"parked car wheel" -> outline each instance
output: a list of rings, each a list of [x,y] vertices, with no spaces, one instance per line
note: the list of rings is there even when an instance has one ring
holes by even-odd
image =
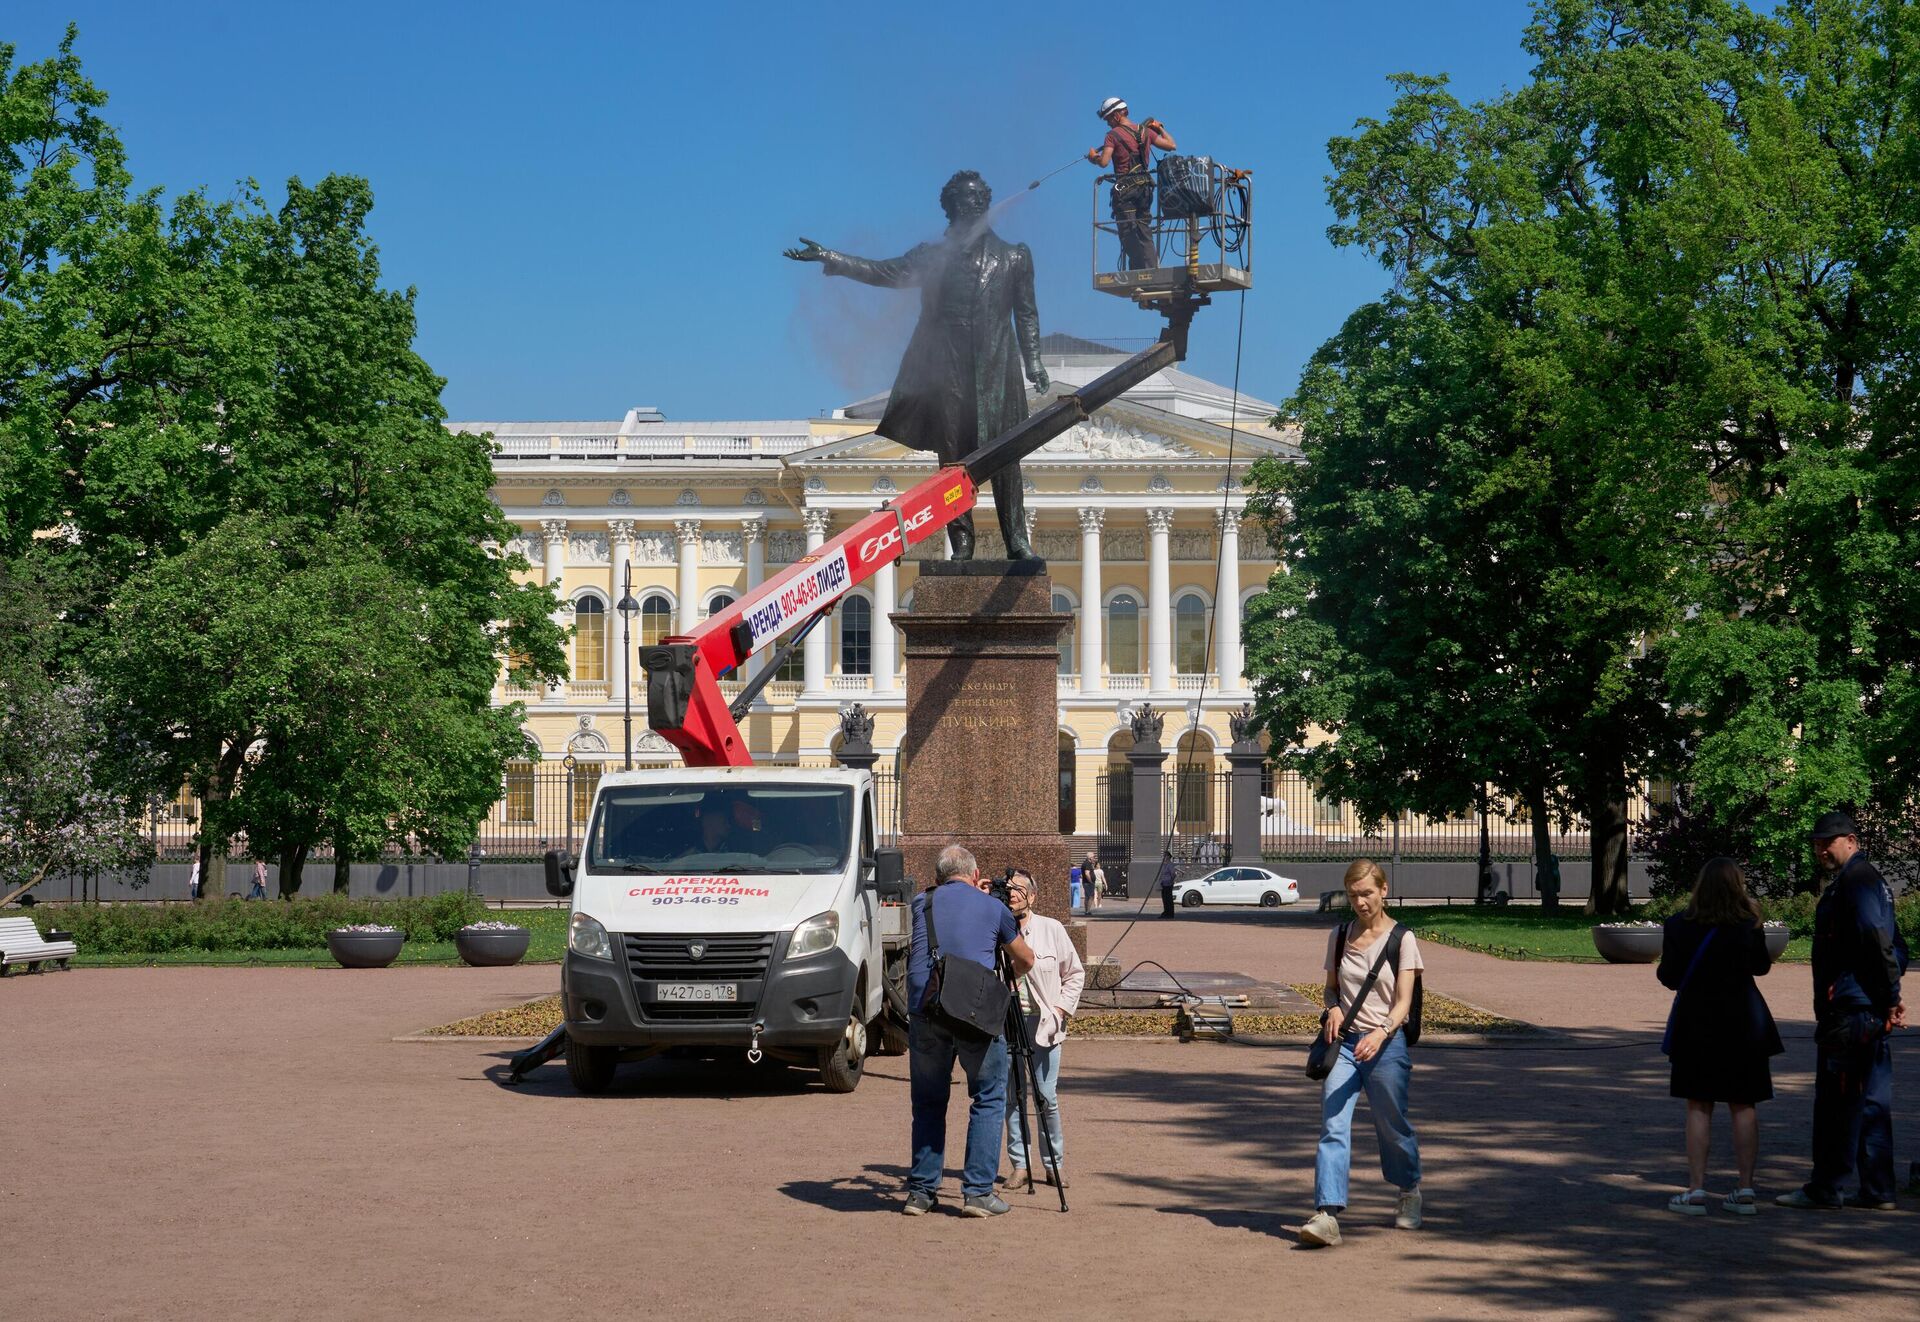
[[[1203,897],[1198,890],[1188,890],[1182,897],[1181,902],[1183,907],[1200,907],[1203,903]]]
[[[1278,892],[1268,891],[1261,896],[1260,906],[1264,908],[1275,908],[1281,905],[1282,899]]]

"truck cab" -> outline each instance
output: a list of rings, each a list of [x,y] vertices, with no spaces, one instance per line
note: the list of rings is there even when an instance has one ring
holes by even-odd
[[[853,1091],[869,1054],[895,1054],[905,1048],[904,978],[909,932],[897,851],[878,849],[872,774],[861,770],[731,767],[666,769],[610,774],[600,780],[578,860],[554,852],[547,856],[548,889],[571,898],[569,940],[561,977],[567,1065],[575,1089],[589,1094],[606,1089],[618,1064],[677,1048],[700,1054],[738,1052],[818,1069],[829,1092]]]

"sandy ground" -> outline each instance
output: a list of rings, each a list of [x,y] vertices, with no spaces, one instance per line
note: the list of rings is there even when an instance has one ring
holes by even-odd
[[[1070,1041],[1065,1066],[1070,1215],[1045,1190],[997,1221],[898,1216],[908,1118],[904,1060],[876,1060],[856,1094],[827,1096],[805,1074],[673,1061],[627,1068],[613,1097],[576,1098],[555,1064],[518,1089],[503,1087],[505,1043],[394,1041],[421,1027],[552,991],[556,970],[101,970],[11,979],[0,985],[0,1100],[8,1126],[1,1190],[0,1315],[26,1317],[849,1317],[1434,1317],[1556,1316],[1609,1319],[1772,1313],[1912,1318],[1920,1314],[1920,1218],[1913,1210],[1678,1219],[1661,1206],[1681,1178],[1679,1104],[1668,1098],[1656,1040],[1668,1001],[1646,969],[1510,963],[1434,948],[1428,966],[1436,990],[1559,1030],[1521,1044],[1469,1047],[1433,1039],[1418,1049],[1414,1104],[1426,1168],[1427,1228],[1396,1233],[1370,1127],[1356,1136],[1354,1193],[1342,1249],[1305,1252],[1292,1234],[1309,1209],[1318,1099],[1295,1046]],[[1117,957],[1296,981],[1315,977],[1326,930],[1309,914],[1218,913],[1136,926]],[[1783,967],[1765,981],[1790,1049],[1775,1065],[1779,1099],[1763,1108],[1763,1196],[1803,1179],[1810,1099],[1806,971]],[[1910,1039],[1897,1045],[1900,1163],[1918,1155],[1911,1116],[1920,1083]],[[1119,939],[1123,924],[1102,917],[1090,933],[1096,953]],[[950,1171],[960,1150],[964,1094],[953,1110]]]

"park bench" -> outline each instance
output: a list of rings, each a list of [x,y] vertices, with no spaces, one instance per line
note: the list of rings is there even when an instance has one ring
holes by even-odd
[[[0,918],[0,976],[5,976],[17,967],[25,967],[30,971],[40,970],[43,965],[54,964],[65,969],[70,959],[78,950],[72,941],[47,942],[42,939],[32,918]]]

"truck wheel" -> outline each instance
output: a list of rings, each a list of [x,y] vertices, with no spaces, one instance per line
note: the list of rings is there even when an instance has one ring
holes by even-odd
[[[833,1048],[822,1052],[820,1070],[827,1092],[841,1094],[852,1092],[857,1086],[862,1075],[867,1047],[867,1030],[856,1014],[849,1022],[843,1036]]]
[[[594,1095],[604,1092],[612,1082],[618,1061],[615,1048],[585,1045],[575,1041],[569,1041],[566,1048],[566,1061],[569,1078],[576,1091],[585,1095]]]

